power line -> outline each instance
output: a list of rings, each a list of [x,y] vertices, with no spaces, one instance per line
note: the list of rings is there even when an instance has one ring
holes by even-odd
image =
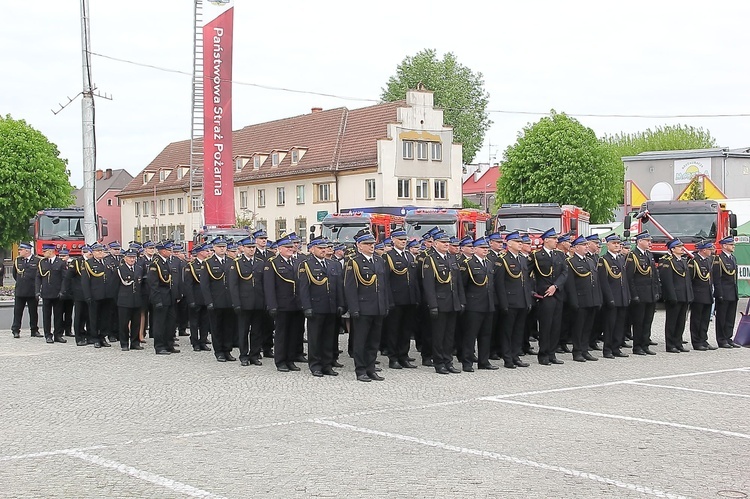
[[[631,114],[609,113],[579,113],[565,112],[567,116],[576,117],[638,119],[671,119],[694,118],[733,118],[750,117],[750,113],[721,113],[669,114]],[[231,84],[253,87],[268,90],[332,98],[342,100],[380,103],[381,99],[347,96],[309,90],[305,90],[232,80]],[[134,61],[94,52],[90,52],[91,55],[114,61],[170,73],[188,76],[192,78],[192,73],[184,71]],[[488,109],[486,113],[495,114],[541,116],[550,115],[549,111],[538,111],[495,109]],[[473,108],[442,108],[442,110],[453,111],[471,111]],[[212,79],[206,75],[205,79]]]

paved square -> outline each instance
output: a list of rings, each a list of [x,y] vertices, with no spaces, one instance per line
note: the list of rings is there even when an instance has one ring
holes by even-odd
[[[345,356],[340,377],[313,378],[305,369],[298,373],[278,373],[270,360],[259,367],[217,363],[211,353],[194,353],[183,339],[183,354],[157,358],[151,349],[127,352],[47,343],[37,338],[12,339],[8,331],[0,332],[1,395],[0,400],[0,497],[468,497],[747,497],[750,487],[750,348],[666,355],[662,340],[663,311],[658,311],[654,327],[658,356],[576,363],[564,354],[565,366],[539,366],[534,360],[530,368],[442,376],[427,368],[395,371],[384,368],[385,382],[364,384],[354,381],[353,362]]]

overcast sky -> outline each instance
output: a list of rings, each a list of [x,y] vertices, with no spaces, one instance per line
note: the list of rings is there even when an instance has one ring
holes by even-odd
[[[386,0],[375,2],[289,0],[274,2],[235,0],[233,128],[308,113],[311,107],[360,107],[372,104],[403,58],[426,48],[455,53],[461,63],[484,75],[492,111],[548,112],[552,108],[572,114],[678,115],[750,113],[746,21],[750,16],[750,2],[631,1],[416,2]],[[2,2],[0,40],[0,113],[24,119],[49,137],[69,161],[74,185],[82,185],[80,98],[55,117],[51,111],[82,90],[79,0],[37,0],[33,2]],[[97,168],[124,168],[135,175],[170,142],[189,138],[191,77],[165,72],[94,56],[92,72],[98,91],[113,95],[114,101],[96,99]],[[190,73],[192,60],[192,0],[141,2],[91,0],[91,52]],[[750,117],[680,118],[608,118],[579,116],[580,121],[600,135],[635,131],[659,125],[682,123],[709,129],[722,147],[750,146]],[[491,112],[492,125],[475,160],[485,162],[515,142],[519,130],[541,116]],[[335,98],[258,88],[241,82],[337,95],[356,99]]]

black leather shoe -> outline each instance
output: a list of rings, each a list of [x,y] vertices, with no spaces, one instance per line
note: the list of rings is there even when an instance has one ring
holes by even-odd
[[[213,349],[206,344],[201,344],[199,347],[201,351],[210,351]]]
[[[54,343],[54,341],[52,337],[49,337],[45,339],[46,343],[50,344]]]
[[[467,364],[462,366],[462,370],[465,372],[474,372],[474,369],[472,365]]]
[[[288,369],[287,365],[277,365],[277,371],[282,372],[289,372],[289,367]]]
[[[524,354],[531,355],[537,355],[537,351],[533,348],[530,347],[529,349],[524,352]]]
[[[124,351],[128,351],[130,350],[128,346],[121,346],[121,350]]]
[[[12,333],[13,338],[20,338],[20,333],[15,331],[13,332]]]
[[[612,359],[616,358],[615,357],[612,352],[607,352],[603,354],[603,358]]]
[[[288,369],[291,371],[300,371],[301,369],[292,362],[288,362],[287,365]]]
[[[402,367],[400,363],[396,361],[390,361],[389,364],[389,368],[394,369],[402,369]]]
[[[383,381],[385,378],[382,376],[381,376],[374,372],[369,372],[371,373],[367,373],[367,375],[371,380],[376,381]]]
[[[558,347],[559,351],[555,353],[572,353],[572,352],[568,346],[566,345],[568,344],[563,344]]]
[[[38,331],[34,331],[36,332],[31,332],[31,337],[38,337],[40,338],[44,336]]]
[[[505,363],[504,361],[504,368],[512,369],[516,369],[516,365],[512,362],[510,362],[506,361]]]
[[[109,342],[114,343],[118,342],[118,338],[114,336],[110,335],[107,338]]]
[[[172,347],[168,349],[170,353],[174,353],[175,354],[180,353],[180,350],[174,347]]]
[[[538,358],[538,362],[540,365],[549,366],[550,364],[550,363],[549,359],[545,358]]]
[[[93,344],[95,349],[96,347],[97,349],[102,347],[101,342],[99,341],[95,341]]]
[[[656,352],[655,352],[651,350],[647,347],[643,349],[646,354],[649,355],[656,355]]]
[[[586,362],[586,359],[580,354],[576,354],[574,355],[573,356],[573,361],[580,362]]]
[[[564,361],[560,360],[556,358],[551,358],[550,361],[551,364],[560,365],[564,364]]]
[[[489,364],[478,365],[477,368],[481,370],[498,370],[499,368],[498,366],[488,363]]]
[[[632,344],[630,344],[626,342],[624,342],[622,346],[624,348],[632,348]]]
[[[399,363],[402,368],[415,369],[418,367],[409,361],[407,360],[408,361],[400,362]]]
[[[412,362],[413,362],[417,359],[411,357],[407,357],[407,361]]]
[[[680,353],[680,350],[678,348],[672,347],[668,349],[667,348],[666,352],[671,353]]]
[[[299,355],[293,360],[296,362],[304,363],[308,363],[308,358],[304,355]]]
[[[491,360],[502,360],[502,358],[499,354],[495,353],[494,353],[489,356],[490,361]]]
[[[67,343],[67,341],[64,337],[60,336],[54,338],[54,342],[59,343]]]
[[[638,355],[643,356],[647,355],[645,351],[643,349],[637,348],[632,351],[633,355]]]
[[[723,344],[721,344],[720,343],[719,348],[724,348],[728,349],[733,348],[733,346],[727,343]]]
[[[131,345],[130,344],[130,349],[133,350],[143,350],[144,348],[140,343],[136,343]]]
[[[700,351],[708,351],[708,347],[704,345],[696,345],[698,346],[693,346],[693,350]]]
[[[227,359],[225,355],[223,354],[220,354],[216,355],[216,360],[219,362],[227,362]]]
[[[600,351],[603,349],[597,344],[599,343],[593,343],[589,345],[589,347],[591,350]]]
[[[742,348],[742,345],[733,341],[730,341],[729,344],[734,348]]]
[[[88,342],[85,340],[78,340],[80,341],[76,341],[76,345],[79,346],[88,346]]]
[[[513,361],[516,366],[519,367],[525,368],[530,366],[530,364],[519,359],[516,359]]]
[[[432,367],[434,365],[432,360],[430,359],[423,359],[422,364],[423,366]]]
[[[323,372],[319,370],[316,370],[311,372],[312,376],[317,377],[322,377],[324,376]]]
[[[685,347],[681,345],[678,349],[681,350],[679,351],[684,353],[686,352],[689,352],[690,350]]]
[[[435,369],[436,373],[441,374],[450,374],[448,370],[448,369],[443,366],[437,366],[439,367],[435,367]]]
[[[107,340],[106,338],[101,338],[100,341],[102,347],[111,347],[111,345]]]
[[[226,353],[225,356],[227,361],[236,361],[237,359],[230,353]]]
[[[658,344],[659,343],[652,341],[654,340],[649,340],[648,345],[651,346],[657,346]]]
[[[64,336],[69,337],[73,337],[75,336],[73,332],[66,332],[65,331]]]
[[[717,350],[717,347],[714,346],[710,344],[707,344],[705,345],[708,350]]]
[[[598,358],[595,357],[588,352],[584,352],[582,355],[585,360],[590,361],[598,361]]]
[[[156,351],[156,355],[170,355],[171,353],[171,352],[165,349],[160,350]]]
[[[451,365],[447,367],[447,370],[451,373],[456,374],[460,374],[461,372],[461,371],[452,365]]]
[[[266,358],[273,358],[274,356],[274,354],[273,350],[268,350],[270,351],[264,351],[263,353],[263,357]]]
[[[371,382],[371,380],[369,376],[365,374],[362,374],[357,376],[357,381],[366,382]]]
[[[202,349],[198,346],[193,346],[193,351],[198,352],[202,351],[200,350]]]
[[[246,360],[240,360],[240,365],[244,367],[248,367],[250,364],[249,360],[244,359]]]
[[[626,358],[630,356],[620,351],[616,351],[612,353],[614,354],[613,355],[618,358]]]
[[[331,369],[325,369],[322,371],[324,375],[331,376],[338,376],[339,374],[339,373]]]
[[[337,361],[333,361],[331,365],[336,368],[343,368],[344,366],[344,365]]]
[[[261,366],[262,365],[262,361],[258,358],[253,358],[249,359],[250,364],[257,366]]]

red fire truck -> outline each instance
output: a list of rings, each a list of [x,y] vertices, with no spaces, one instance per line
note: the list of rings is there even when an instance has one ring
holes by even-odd
[[[42,254],[42,244],[54,244],[58,251],[66,247],[71,255],[80,255],[82,247],[85,243],[83,232],[84,212],[83,208],[63,208],[59,209],[49,209],[38,211],[37,215],[29,220],[29,235],[33,238],[35,254]],[[99,241],[108,235],[107,220],[99,216],[97,223],[97,237]]]
[[[736,235],[737,218],[722,202],[713,200],[705,200],[689,201],[678,200],[674,201],[648,201],[642,204],[639,211],[626,215],[624,222],[624,236],[627,238],[644,230],[648,230],[652,237],[652,252],[656,255],[667,254],[666,244],[672,238],[679,238],[690,252],[694,252],[696,243],[706,239],[717,242],[725,237]]]
[[[474,209],[419,208],[408,210],[404,218],[406,223],[406,231],[409,238],[419,238],[427,231],[437,226],[451,236],[455,236],[460,239],[468,235],[475,237],[486,234],[488,222],[491,217],[488,213]]]
[[[213,227],[205,226],[195,234],[192,241],[188,241],[188,251],[192,251],[192,249],[196,244],[200,244],[214,239],[219,236],[223,237],[225,239],[230,239],[237,242],[251,234],[248,228],[238,228],[219,226]]]
[[[529,204],[503,204],[499,209],[496,217],[495,230],[499,232],[517,230],[529,234],[535,246],[541,244],[539,237],[550,228],[554,228],[559,233],[569,233],[586,236],[590,235],[590,214],[578,206],[570,205],[560,205],[556,203],[531,203]]]
[[[362,229],[368,228],[379,242],[390,236],[389,235],[396,227],[404,225],[404,217],[390,214],[371,213],[361,212],[347,212],[343,213],[328,214],[321,223],[321,234],[331,240],[350,245],[354,243],[354,236]],[[315,229],[311,226],[311,232]]]

